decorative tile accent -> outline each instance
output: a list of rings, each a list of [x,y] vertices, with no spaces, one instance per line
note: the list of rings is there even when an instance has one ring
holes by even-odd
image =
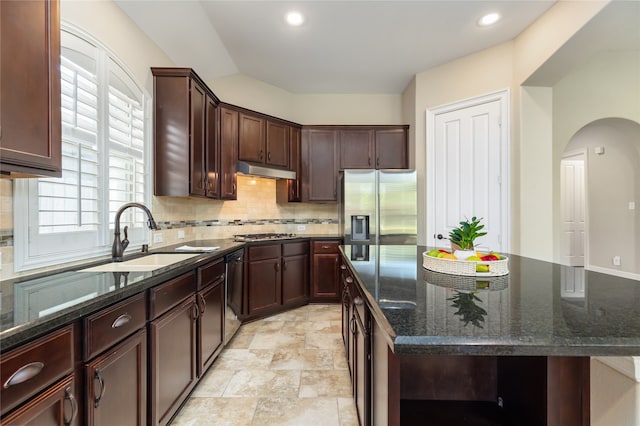
[[[0,247],[12,247],[14,244],[14,240],[13,229],[6,229],[4,230],[0,230]]]
[[[306,219],[243,219],[221,220],[191,220],[169,221],[156,221],[159,230],[195,227],[230,226],[267,225],[273,225],[306,224],[310,225],[319,224],[331,224],[335,225],[339,224],[339,220],[330,218],[324,219],[318,219],[308,218]]]

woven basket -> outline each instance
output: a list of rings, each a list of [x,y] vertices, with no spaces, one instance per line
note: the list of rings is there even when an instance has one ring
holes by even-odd
[[[423,267],[429,270],[448,274],[468,276],[500,276],[509,274],[508,265],[508,258],[504,258],[496,261],[471,261],[440,258],[429,256],[424,251],[423,256]],[[476,272],[476,264],[489,265],[489,272]]]
[[[472,291],[496,291],[508,288],[509,280],[509,275],[489,277],[455,275],[436,272],[427,269],[423,269],[422,279],[432,285],[459,290]]]

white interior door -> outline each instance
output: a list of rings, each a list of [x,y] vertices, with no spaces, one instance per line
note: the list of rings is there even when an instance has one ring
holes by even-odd
[[[508,141],[508,133],[502,124],[506,115],[507,92],[497,94],[445,107],[440,111],[428,113],[428,122],[432,127],[431,138],[427,142],[427,164],[430,170],[428,174],[427,244],[439,247],[449,247],[448,235],[451,229],[458,226],[460,221],[475,216],[482,219],[487,235],[478,239],[475,246],[499,252],[508,252]]]
[[[562,257],[563,263],[572,266],[584,266],[585,246],[585,197],[584,154],[578,154],[561,160],[561,196],[562,204],[561,208],[562,222]]]

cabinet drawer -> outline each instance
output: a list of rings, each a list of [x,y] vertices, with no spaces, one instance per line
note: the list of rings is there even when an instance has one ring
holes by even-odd
[[[225,271],[225,267],[224,260],[225,259],[221,258],[198,269],[198,290],[199,290],[208,286],[219,280],[224,279]]]
[[[0,375],[1,385],[0,390],[1,414],[4,414],[28,398],[34,395],[64,376],[72,372],[74,363],[73,354],[73,326],[70,325],[7,353],[2,355],[0,363]]]
[[[313,241],[313,250],[314,254],[321,253],[338,253],[338,248],[340,244],[340,241],[331,240],[333,241]]]
[[[196,289],[195,276],[195,272],[190,272],[151,289],[150,292],[150,319],[154,319],[169,309],[195,293]]]
[[[249,248],[249,260],[253,261],[276,258],[280,257],[281,253],[281,244],[272,244],[274,245],[253,246]]]
[[[288,243],[282,244],[282,256],[290,256],[297,255],[308,254],[309,248],[309,244],[306,240],[305,242]]]
[[[88,360],[99,354],[104,350],[128,336],[145,325],[146,321],[146,300],[145,293],[141,293],[84,319],[85,340],[84,349],[84,360]]]

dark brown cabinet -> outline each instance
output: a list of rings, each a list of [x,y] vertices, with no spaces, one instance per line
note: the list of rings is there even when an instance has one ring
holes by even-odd
[[[196,286],[194,273],[188,273],[150,290],[150,312],[149,337],[150,411],[151,425],[167,425],[197,382],[197,344],[196,323],[198,315],[195,293]]]
[[[254,317],[278,307],[282,304],[281,275],[281,244],[272,244],[274,245],[254,246],[248,248],[248,316]]]
[[[78,405],[73,392],[74,386],[74,381],[73,376],[68,376],[43,392],[35,398],[34,398],[8,416],[2,419],[1,424],[8,426],[66,426],[80,424],[78,421]]]
[[[301,150],[301,128],[292,126],[291,125],[289,133],[289,168],[296,173],[296,179],[289,179],[285,180],[281,179],[277,180],[276,187],[277,203],[294,202],[298,202],[302,201],[302,173]]]
[[[202,376],[222,349],[224,338],[224,314],[225,304],[224,293],[225,265],[223,259],[219,259],[198,269],[198,292],[196,296],[198,308],[197,333],[198,377]]]
[[[39,1],[0,1],[0,113],[0,174],[14,177],[61,176],[60,33],[59,0],[43,0]]]
[[[338,151],[338,136],[336,131],[332,129],[303,128],[302,133],[302,202],[317,202],[328,203],[337,201]]]
[[[308,241],[251,246],[247,249],[248,255],[247,272],[247,317],[257,317],[283,310],[283,306],[290,307],[302,305],[308,301],[309,269],[309,245]]]
[[[340,148],[340,169],[368,169],[375,168],[376,164],[374,136],[374,129],[343,129],[339,130]]]
[[[376,159],[375,168],[380,169],[406,169],[409,167],[408,150],[408,126],[403,126],[398,128],[384,128],[375,130],[375,145]]]
[[[289,167],[289,161],[290,127],[282,123],[271,120],[266,120],[266,154],[265,163],[271,165],[277,166],[285,168]]]
[[[130,425],[142,426],[147,424],[147,338],[146,329],[141,329],[133,335],[88,363],[85,368],[86,386],[86,401],[87,425],[91,426]]]
[[[154,194],[160,196],[195,196],[215,198],[219,196],[219,151],[217,132],[217,115],[216,111],[219,101],[191,68],[152,68],[154,79]]]
[[[359,293],[357,287],[354,286],[352,304],[353,305],[350,328],[351,333],[350,346],[351,353],[350,368],[356,410],[360,424],[364,426],[371,424],[370,417],[370,390],[371,368],[370,339],[370,326],[369,313],[362,297]]]
[[[246,161],[258,163],[265,163],[265,120],[255,115],[246,113],[239,113],[239,140],[238,159],[242,161]]]
[[[335,240],[330,241],[314,241],[312,244],[312,261],[313,267],[311,279],[311,284],[312,292],[311,297],[313,301],[336,302],[340,300],[341,292],[340,284],[339,259],[340,257],[338,249],[341,241]]]
[[[244,111],[239,113],[239,137],[238,160],[264,164],[281,168],[289,168],[289,140],[290,126],[284,122],[264,116],[248,111]]]
[[[220,167],[219,171],[220,179],[220,199],[233,200],[237,199],[237,174],[238,148],[238,112],[234,110],[221,106],[219,114],[220,116],[219,122],[220,132]]]
[[[289,306],[301,305],[307,302],[309,297],[309,245],[306,241],[304,242],[286,243],[282,245],[282,304]]]
[[[83,322],[85,336],[84,341],[85,377],[86,387],[85,402],[87,420],[86,424],[92,426],[120,424],[146,426],[147,414],[147,374],[146,293],[141,293],[85,318]]]
[[[340,147],[340,169],[408,169],[408,126],[355,126],[339,129]]]

